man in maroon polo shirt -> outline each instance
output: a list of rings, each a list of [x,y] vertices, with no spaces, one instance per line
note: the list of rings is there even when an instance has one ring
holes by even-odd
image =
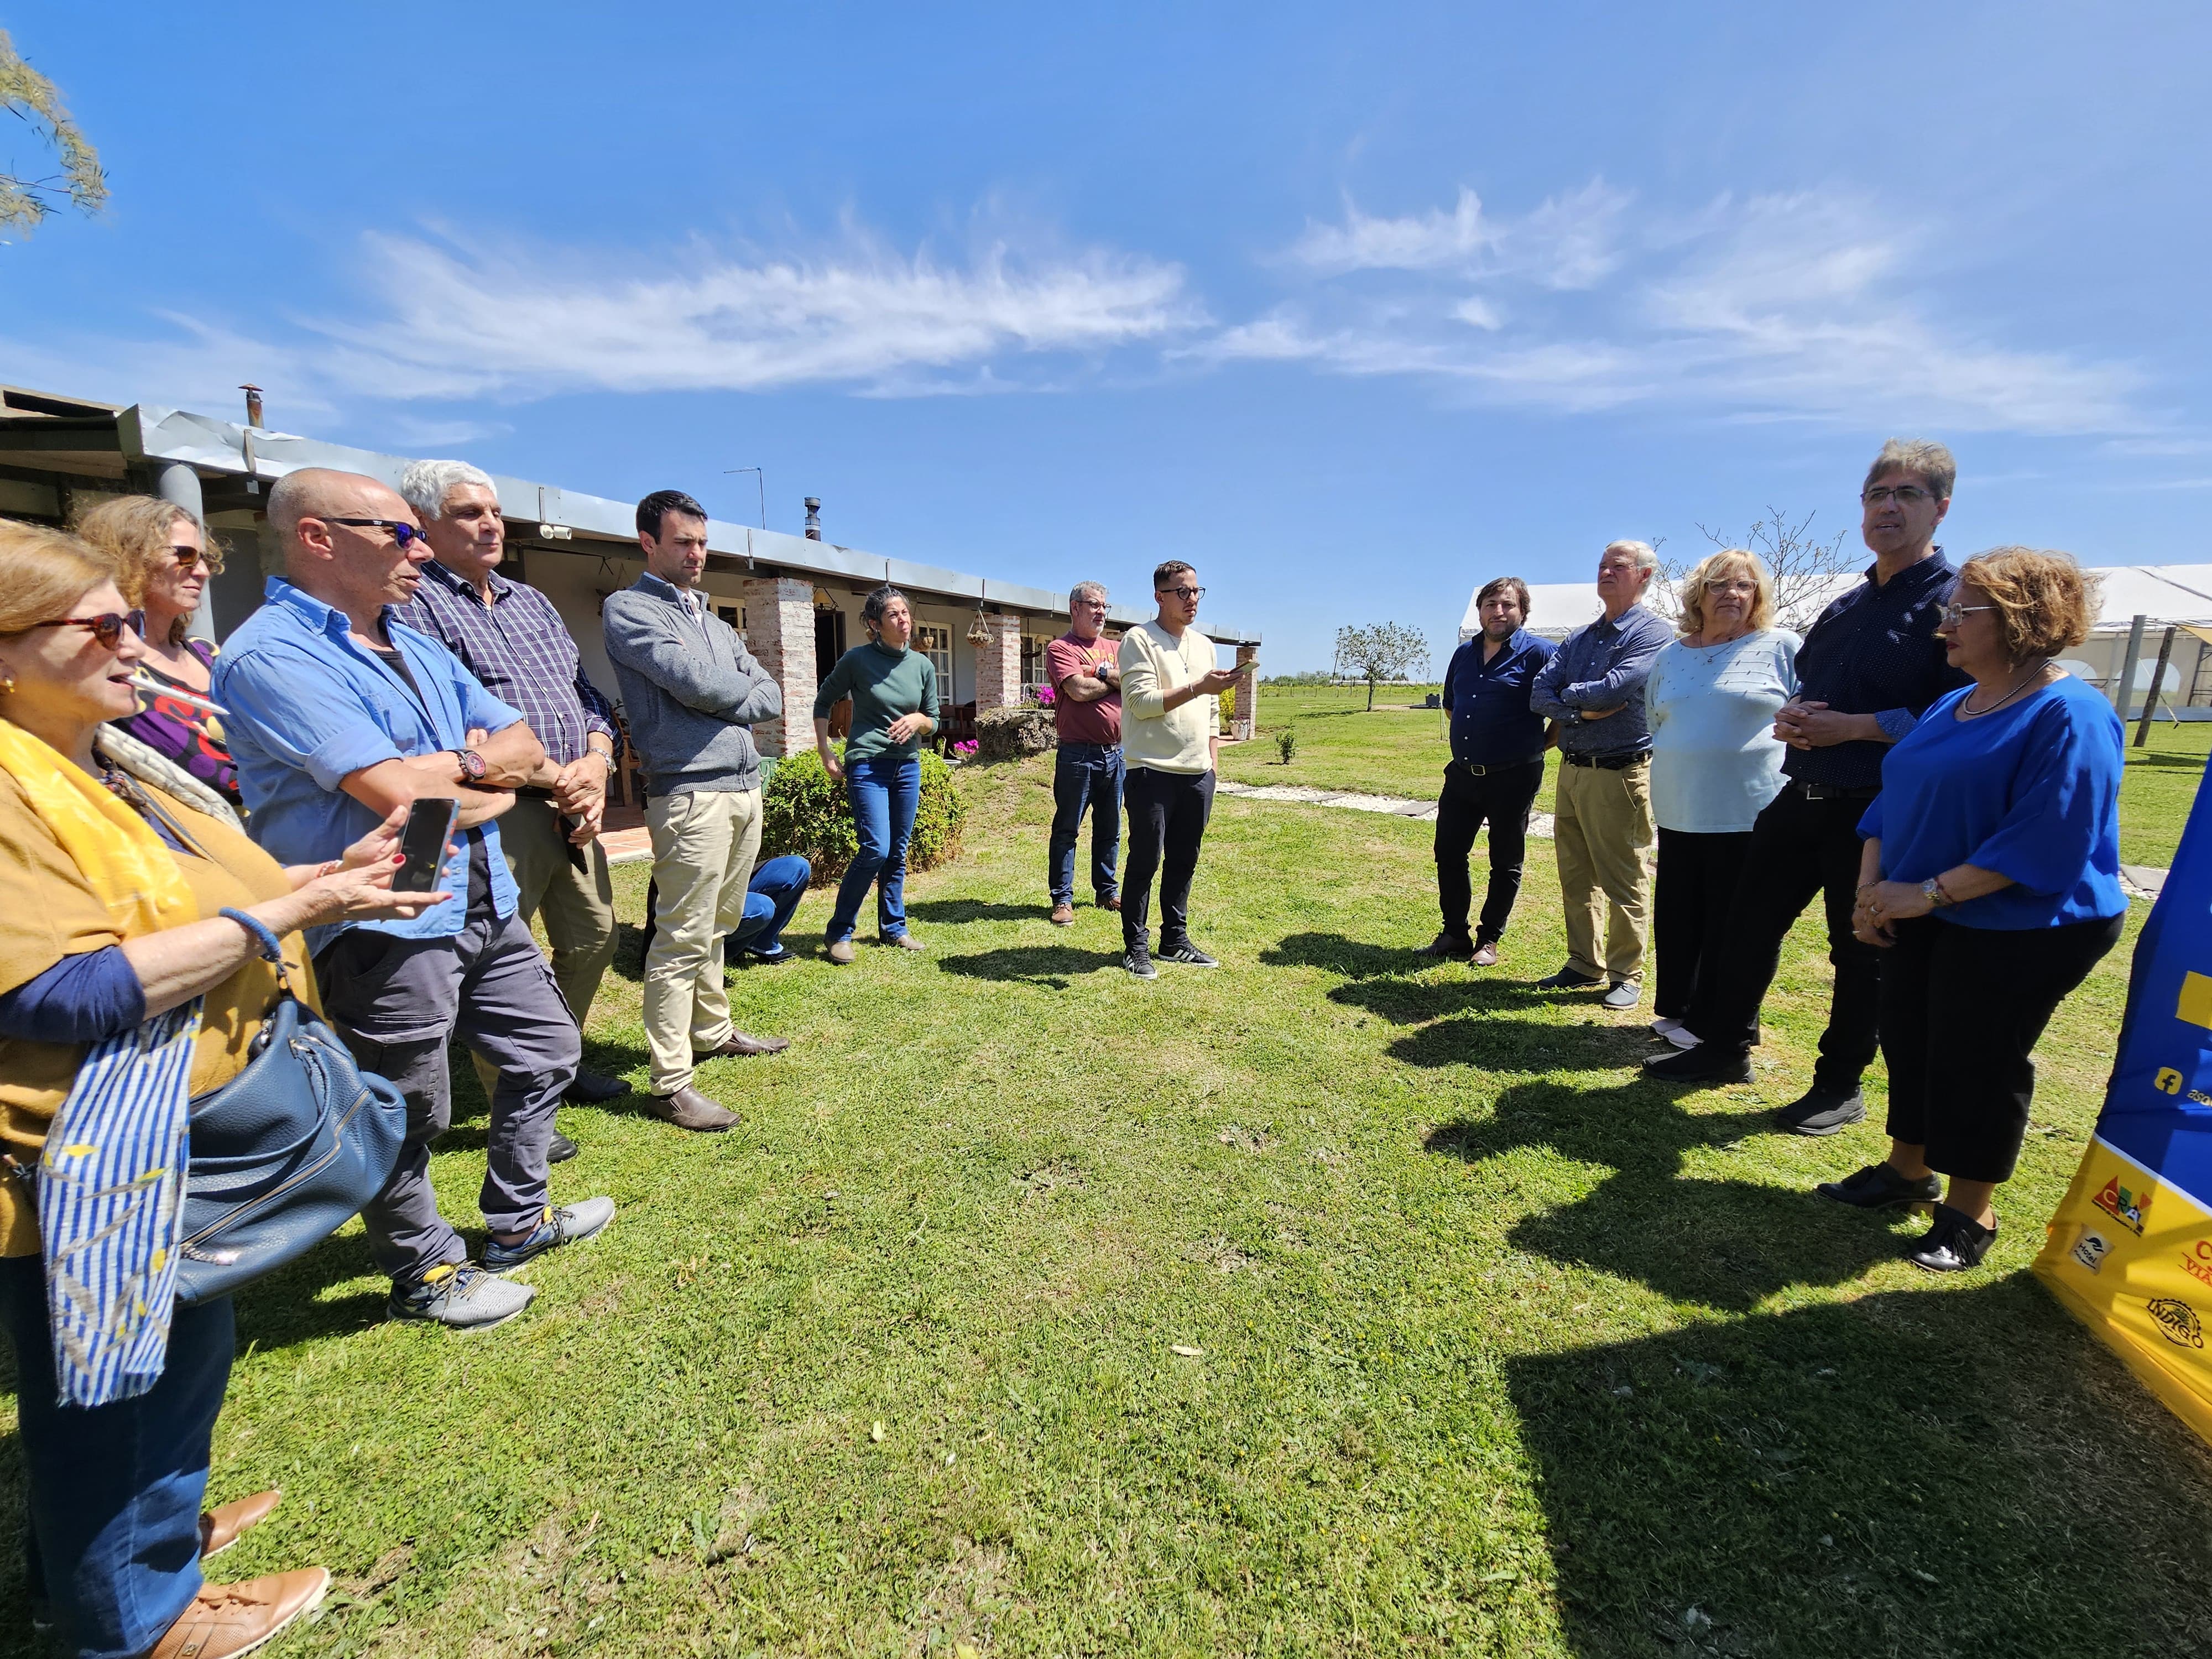
[[[1065,926],[1073,924],[1075,851],[1086,809],[1092,816],[1091,885],[1099,908],[1119,910],[1117,872],[1122,778],[1121,706],[1116,642],[1103,638],[1108,590],[1097,582],[1083,582],[1070,593],[1071,630],[1047,646],[1047,675],[1055,696],[1054,709],[1058,738],[1054,788],[1056,810],[1049,837],[1048,881],[1052,923]]]

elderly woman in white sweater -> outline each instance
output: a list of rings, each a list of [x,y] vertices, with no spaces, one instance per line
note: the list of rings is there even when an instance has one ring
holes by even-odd
[[[1680,585],[1679,637],[1658,653],[1646,686],[1652,745],[1650,792],[1659,843],[1653,924],[1658,985],[1652,1030],[1681,1048],[1696,1045],[1680,1023],[1691,1005],[1702,962],[1717,944],[1756,817],[1783,787],[1784,745],[1772,735],[1775,714],[1798,688],[1794,663],[1801,636],[1771,625],[1774,602],[1772,576],[1755,554],[1741,548],[1718,550],[1701,562]]]

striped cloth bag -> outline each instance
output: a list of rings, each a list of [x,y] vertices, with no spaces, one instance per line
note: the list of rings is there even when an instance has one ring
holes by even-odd
[[[48,1291],[49,1316],[60,1404],[90,1407],[143,1395],[155,1384],[165,1365],[183,1224],[191,1071],[203,1006],[198,999],[92,1046],[46,1137],[39,1170],[39,1218]]]

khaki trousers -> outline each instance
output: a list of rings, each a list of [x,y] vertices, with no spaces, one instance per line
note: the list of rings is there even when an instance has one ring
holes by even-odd
[[[1572,765],[1563,757],[1558,771],[1554,831],[1571,970],[1585,976],[1634,981],[1641,977],[1647,927],[1647,903],[1656,834],[1650,806],[1648,757],[1620,770]],[[1606,946],[1601,963],[1597,941],[1601,912],[1606,913]]]
[[[757,787],[745,792],[690,793],[653,798],[645,810],[654,856],[653,879],[658,888],[653,937],[644,967],[643,1013],[652,1069],[652,1092],[671,1095],[691,1082],[694,1052],[712,1049],[727,1039],[732,1029],[724,970],[724,939],[740,923],[762,832],[762,793]]]
[[[617,932],[610,871],[603,848],[596,840],[582,850],[586,869],[579,872],[567,857],[566,833],[551,801],[521,797],[497,821],[502,854],[518,887],[518,913],[526,928],[542,910],[551,949],[551,970],[580,1032],[617,948]],[[471,1055],[487,1100],[493,1096],[497,1073],[479,1054]]]

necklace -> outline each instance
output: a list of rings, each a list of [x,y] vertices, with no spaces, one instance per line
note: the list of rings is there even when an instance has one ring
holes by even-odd
[[[2052,665],[2046,659],[2012,690],[1987,708],[1977,710],[1970,707],[1972,694],[1961,702],[1959,709],[1959,718],[1969,720],[1981,718],[1998,710],[2038,682]]]

